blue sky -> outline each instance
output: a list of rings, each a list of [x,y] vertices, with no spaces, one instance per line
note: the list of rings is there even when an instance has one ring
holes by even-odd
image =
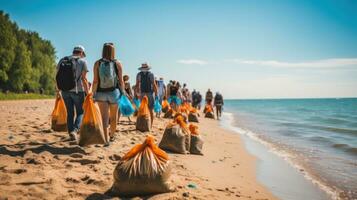
[[[190,88],[198,89],[203,92],[210,88],[214,91],[221,91],[226,98],[292,98],[315,97],[357,97],[357,1],[349,0],[320,1],[316,0],[301,1],[277,0],[241,1],[237,0],[205,1],[197,0],[163,1],[100,1],[80,0],[76,1],[34,0],[30,1],[0,0],[0,9],[10,14],[11,18],[23,28],[39,32],[42,37],[51,41],[55,47],[59,58],[70,54],[74,45],[81,44],[87,49],[87,59],[90,70],[89,79],[92,80],[92,70],[94,61],[100,57],[103,42],[114,42],[117,48],[117,56],[124,64],[124,73],[134,78],[141,63],[146,61],[152,65],[154,74],[167,80],[175,79],[188,84]]]

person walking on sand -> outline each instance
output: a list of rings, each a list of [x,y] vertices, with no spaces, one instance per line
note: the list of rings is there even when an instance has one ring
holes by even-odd
[[[133,94],[131,86],[130,87],[129,77],[128,75],[124,75],[123,78],[124,84],[124,88],[127,95],[130,101],[133,102]],[[120,120],[120,116],[121,114],[119,108],[118,111],[118,124]],[[131,119],[129,115],[128,117],[128,121],[131,122]]]
[[[213,98],[213,94],[209,88],[208,91],[206,92],[205,101],[206,99],[206,104],[210,104],[211,106]]]
[[[218,92],[217,92],[214,98],[214,105],[216,109],[217,120],[218,119],[219,119],[220,116],[221,118],[222,108],[224,104],[223,96]]]
[[[151,127],[153,126],[154,114],[154,110],[153,112],[154,106],[154,99],[155,101],[154,93],[156,97],[158,94],[157,86],[155,81],[154,74],[150,71],[151,67],[146,63],[143,63],[140,68],[137,69],[141,72],[139,72],[136,77],[136,88],[138,97],[139,97],[141,101],[143,97],[146,96],[148,97],[148,101],[150,114],[151,123]]]
[[[56,87],[57,97],[62,96],[65,103],[66,108],[67,112],[67,129],[69,134],[70,140],[77,140],[77,136],[83,116],[83,104],[85,95],[88,91],[88,88],[86,75],[88,71],[86,59],[85,61],[84,57],[86,56],[84,47],[80,45],[74,47],[73,51],[71,56],[67,56],[63,58],[59,61],[57,66],[56,81]],[[74,119],[74,113],[76,113],[76,117]]]
[[[103,128],[106,139],[108,142],[105,146],[109,146],[109,142],[113,142],[115,138],[114,139],[114,134],[116,130],[117,122],[118,105],[117,102],[119,99],[120,93],[123,93],[123,95],[127,95],[124,89],[123,76],[123,69],[121,62],[115,58],[115,48],[113,43],[104,43],[102,53],[102,58],[95,62],[93,72],[94,72],[93,89],[93,98],[98,104],[101,113],[103,124]],[[109,126],[109,120],[110,122],[110,129]]]
[[[169,96],[168,102],[169,102],[172,109],[176,111],[177,111],[178,106],[182,103],[181,102],[179,90],[180,87],[178,82],[174,81],[173,81],[171,85],[169,93],[170,97]]]
[[[161,106],[162,104],[162,100],[163,102],[164,97],[166,97],[166,87],[164,81],[164,80],[161,76],[159,80],[156,80],[156,82],[158,90],[158,99]],[[161,110],[159,113],[158,112],[156,117],[160,117],[161,113]]]
[[[199,111],[201,108],[202,100],[202,96],[199,91],[198,93],[197,91],[197,107]]]

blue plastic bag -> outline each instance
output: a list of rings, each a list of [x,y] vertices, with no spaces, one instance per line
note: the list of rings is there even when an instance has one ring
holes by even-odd
[[[119,105],[120,112],[122,115],[127,117],[131,115],[135,112],[135,110],[133,106],[130,101],[126,95],[121,95],[121,96],[118,103]]]
[[[154,108],[154,112],[157,113],[161,112],[162,107],[159,100],[158,101],[158,97],[155,98]]]
[[[136,110],[138,110],[140,106],[140,100],[136,98],[134,98],[134,103],[136,107]]]

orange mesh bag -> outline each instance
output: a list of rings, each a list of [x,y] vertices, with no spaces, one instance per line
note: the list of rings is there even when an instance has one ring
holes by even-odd
[[[174,120],[176,120],[178,116],[181,116],[182,117],[184,122],[187,122],[187,114],[185,113],[179,112],[174,115]]]
[[[197,122],[197,123],[199,122],[199,118],[197,117],[199,117],[197,111],[198,110],[194,108],[190,108],[190,111],[188,115],[188,121],[191,122]]]
[[[165,113],[170,109],[170,106],[168,101],[166,100],[165,99],[162,103],[162,112]]]
[[[209,118],[214,119],[214,115],[212,106],[210,105],[206,105],[204,110],[205,116],[205,118]]]
[[[181,116],[177,116],[174,120],[174,121],[169,123],[166,128],[164,132],[163,136],[159,145],[160,148],[173,152],[178,153],[185,154],[189,152],[190,148],[190,134],[186,124],[183,117]]]
[[[203,145],[203,141],[201,137],[198,132],[198,126],[194,125],[195,124],[191,124],[190,123],[189,128],[191,134],[190,139],[190,153],[192,154],[203,155],[202,151]]]
[[[64,101],[62,97],[57,97],[55,102],[55,106],[53,111],[51,115],[51,128],[55,131],[67,131],[67,113]]]
[[[213,112],[213,109],[211,105],[206,104],[204,109],[204,113],[211,112]]]
[[[187,115],[189,111],[188,110],[186,105],[188,104],[184,105],[183,105],[179,107],[179,111],[182,113],[187,113]]]
[[[110,191],[115,195],[124,196],[130,196],[145,195],[169,192],[172,191],[172,187],[169,183],[169,179],[171,172],[170,162],[168,156],[165,152],[155,145],[153,136],[148,135],[144,143],[135,146],[126,154],[125,154],[117,165],[114,171],[114,183]]]
[[[80,146],[84,146],[94,144],[104,144],[107,142],[104,134],[102,120],[101,114],[98,105],[94,102],[92,98],[92,94],[88,94],[90,95],[87,95],[83,104],[84,114],[82,121],[82,122],[79,133],[80,135],[79,144]]]
[[[198,135],[198,126],[193,124],[191,124],[190,123],[189,128],[191,135]]]
[[[142,100],[138,111],[136,123],[136,129],[143,132],[148,131],[150,131],[151,126],[150,123],[150,112],[148,102],[148,97],[146,96],[144,96]]]
[[[176,113],[172,108],[168,108],[170,109],[165,113],[164,118],[173,118]]]

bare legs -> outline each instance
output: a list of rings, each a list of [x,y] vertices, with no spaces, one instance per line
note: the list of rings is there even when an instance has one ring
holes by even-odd
[[[153,109],[150,109],[150,115],[151,123],[151,127],[152,129],[154,118],[154,113]]]
[[[110,104],[107,102],[98,102],[99,110],[100,108],[103,124],[103,128],[105,136],[108,142],[108,139],[113,137],[116,130],[117,122],[116,124],[117,120],[118,105],[116,104]],[[109,123],[110,123],[110,127],[109,128]]]

